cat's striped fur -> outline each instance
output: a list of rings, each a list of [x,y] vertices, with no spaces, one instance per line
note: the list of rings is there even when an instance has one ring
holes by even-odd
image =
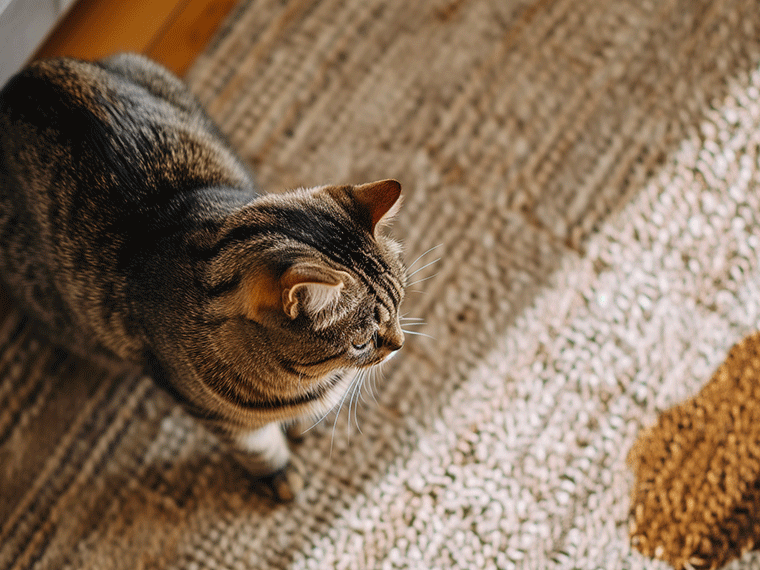
[[[108,366],[143,365],[197,417],[236,447],[238,457],[253,474],[271,476],[280,499],[289,496],[297,482],[288,468],[288,448],[279,424],[301,417],[318,417],[342,397],[353,371],[382,362],[404,344],[398,313],[406,278],[398,244],[378,232],[400,205],[400,184],[391,180],[357,186],[328,186],[276,195],[256,195],[252,176],[181,82],[163,68],[139,56],[123,55],[92,63],[63,58],[35,63],[12,79],[0,93],[0,279],[59,344]]]

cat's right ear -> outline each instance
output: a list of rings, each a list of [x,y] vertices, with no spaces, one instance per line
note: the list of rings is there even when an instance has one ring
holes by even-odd
[[[379,228],[389,223],[398,212],[401,205],[401,186],[398,181],[390,179],[354,186],[352,191],[353,197],[365,213],[369,222],[371,234],[376,235]]]

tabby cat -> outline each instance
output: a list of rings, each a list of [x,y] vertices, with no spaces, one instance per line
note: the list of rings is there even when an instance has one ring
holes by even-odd
[[[121,54],[94,63],[65,58],[36,62],[12,78],[0,93],[0,280],[58,344],[110,368],[143,367],[199,420],[232,446],[238,460],[280,499],[289,499],[303,483],[292,463],[283,427],[298,418],[318,418],[341,399],[356,371],[382,363],[400,349],[405,339],[398,320],[406,278],[399,244],[379,232],[400,207],[400,184],[393,179],[356,186],[327,186],[269,195],[257,195],[252,176],[181,81],[162,67],[140,56]]]

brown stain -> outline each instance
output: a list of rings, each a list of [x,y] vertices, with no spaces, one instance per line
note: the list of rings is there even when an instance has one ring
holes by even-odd
[[[663,559],[677,569],[688,568],[715,569],[753,548],[760,540],[760,331],[747,337],[731,349],[725,361],[697,396],[662,413],[656,425],[643,431],[629,453],[628,461],[636,476],[630,507],[630,535],[633,546],[646,555]]]

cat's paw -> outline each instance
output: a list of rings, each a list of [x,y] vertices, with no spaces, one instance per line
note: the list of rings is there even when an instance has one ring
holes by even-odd
[[[295,497],[304,487],[304,479],[298,468],[291,462],[281,469],[270,475],[265,476],[258,479],[255,484],[255,490],[265,496],[278,502],[287,502],[292,501]]]

